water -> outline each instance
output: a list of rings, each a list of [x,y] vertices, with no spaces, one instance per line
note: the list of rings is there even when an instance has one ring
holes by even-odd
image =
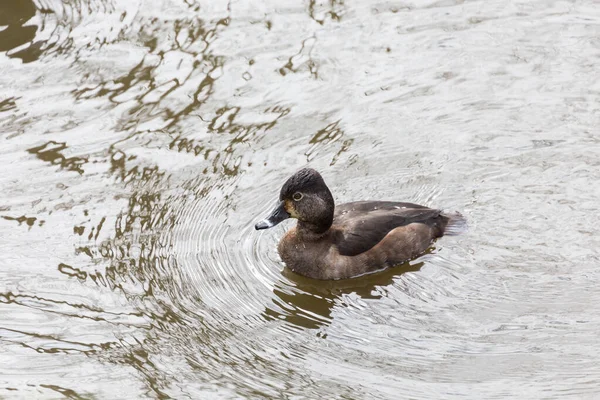
[[[0,238],[0,398],[350,398],[597,398],[600,394],[600,307],[598,235],[600,182],[600,8],[595,1],[252,1],[201,1],[19,0],[0,4]],[[440,239],[427,255],[390,271],[346,282],[316,282],[285,272],[274,248],[289,222],[262,233],[252,227],[274,205],[281,183],[305,164],[320,170],[338,202],[366,199],[409,201],[463,212],[471,225],[467,234]]]

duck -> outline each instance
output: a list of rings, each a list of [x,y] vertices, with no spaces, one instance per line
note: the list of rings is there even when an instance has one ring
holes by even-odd
[[[319,172],[311,168],[303,168],[291,176],[283,185],[280,191],[277,206],[267,217],[256,224],[254,229],[259,230],[271,228],[290,218],[298,220],[296,225],[286,232],[280,240],[277,247],[280,256],[286,267],[295,273],[310,278],[321,280],[337,280],[353,278],[372,273],[412,260],[427,251],[436,239],[443,236],[461,233],[467,224],[460,212],[446,213],[441,210],[411,203],[388,201],[358,201],[335,205],[333,195]]]

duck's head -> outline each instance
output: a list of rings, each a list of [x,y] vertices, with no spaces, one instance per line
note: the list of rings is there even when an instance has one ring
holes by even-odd
[[[281,189],[279,199],[279,203],[273,212],[266,218],[255,225],[256,230],[271,228],[288,218],[295,218],[306,228],[315,233],[321,233],[326,231],[332,225],[334,210],[334,202],[332,194],[321,176],[316,170],[309,168],[304,168],[297,172],[287,180]]]

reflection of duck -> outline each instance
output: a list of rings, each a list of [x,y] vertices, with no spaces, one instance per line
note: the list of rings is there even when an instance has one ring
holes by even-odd
[[[339,299],[344,295],[353,293],[363,299],[378,299],[383,296],[377,289],[393,284],[395,278],[406,272],[419,270],[422,266],[423,262],[411,264],[408,262],[379,274],[370,275],[356,279],[337,281],[316,281],[295,274],[284,269],[284,276],[291,282],[278,281],[273,290],[273,305],[266,308],[264,314],[267,319],[283,320],[297,327],[312,329],[316,329],[330,324],[332,309],[339,303]]]
[[[446,234],[458,233],[465,222],[460,214],[444,214],[440,211],[415,204],[383,201],[363,201],[348,203],[335,207],[333,197],[320,174],[313,169],[305,168],[293,175],[283,186],[280,193],[280,203],[270,216],[255,225],[256,230],[269,228],[290,217],[298,219],[297,225],[286,233],[279,243],[278,252],[290,270],[307,277],[324,280],[349,278],[376,271],[414,258],[427,250],[433,240]]]

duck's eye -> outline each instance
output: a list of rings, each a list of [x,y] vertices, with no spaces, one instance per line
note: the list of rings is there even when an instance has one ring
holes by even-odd
[[[299,192],[297,192],[292,195],[294,196],[292,196],[295,201],[298,201],[302,199],[303,198],[303,194]]]

